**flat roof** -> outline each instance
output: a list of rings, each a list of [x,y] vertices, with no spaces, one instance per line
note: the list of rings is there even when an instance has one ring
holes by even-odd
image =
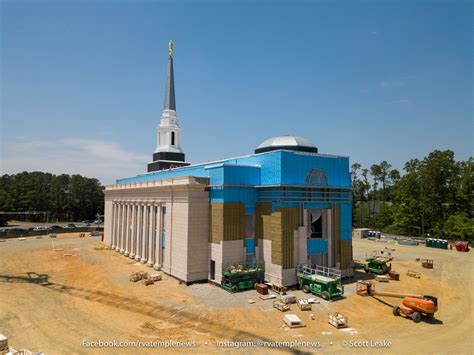
[[[220,165],[225,165],[225,161],[226,162],[237,159],[242,159],[269,154],[274,154],[278,152],[288,152],[297,155],[316,156],[330,158],[349,158],[348,156],[334,155],[316,153],[300,152],[291,150],[283,149],[279,149],[255,154],[250,154],[236,157],[232,157],[224,159],[219,160],[200,163],[192,164],[185,166],[144,173],[142,173],[132,176],[121,178],[116,180],[116,184],[121,180],[158,175],[163,172],[171,172],[169,171],[177,172],[177,171],[199,167],[206,167],[211,168],[210,164],[211,165],[216,165],[216,167]],[[238,166],[245,166],[258,167],[258,165],[250,165],[232,164]]]

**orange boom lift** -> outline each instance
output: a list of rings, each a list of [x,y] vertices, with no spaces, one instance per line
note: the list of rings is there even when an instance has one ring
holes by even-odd
[[[422,315],[429,318],[433,318],[438,309],[438,305],[437,298],[432,296],[427,296],[418,295],[375,291],[375,285],[370,282],[365,282],[359,281],[357,284],[357,294],[364,296],[385,296],[390,297],[403,298],[402,305],[393,307],[393,316],[403,316],[407,318],[410,318],[416,323],[420,322]]]

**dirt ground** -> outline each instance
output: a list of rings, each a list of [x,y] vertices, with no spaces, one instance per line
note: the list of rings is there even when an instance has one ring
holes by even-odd
[[[17,349],[24,348],[49,354],[173,352],[211,353],[236,351],[236,343],[224,343],[228,341],[258,341],[258,347],[241,345],[240,352],[285,353],[339,352],[354,353],[449,353],[472,354],[473,306],[473,254],[432,248],[394,245],[363,240],[354,240],[354,258],[362,261],[367,252],[394,247],[392,268],[400,273],[400,282],[376,283],[376,289],[438,296],[439,309],[434,320],[424,320],[417,324],[408,319],[393,316],[391,306],[402,303],[400,299],[384,297],[374,298],[355,295],[355,280],[369,277],[364,273],[357,273],[354,282],[345,285],[345,297],[331,302],[321,301],[310,311],[301,312],[295,304],[289,312],[299,316],[307,327],[292,329],[282,327],[284,314],[272,308],[272,301],[262,301],[254,290],[232,294],[210,284],[181,285],[176,279],[164,275],[163,280],[151,286],[129,282],[128,277],[131,272],[150,269],[113,251],[101,248],[98,238],[81,238],[72,233],[54,239],[30,237],[26,241],[10,240],[0,244],[0,333],[8,335],[10,345]],[[130,347],[126,348],[88,347],[91,341],[115,341],[163,342],[168,341],[195,342],[195,347]],[[327,323],[327,314],[334,310],[348,316],[349,328],[338,330]],[[434,270],[423,269],[416,258],[434,259]],[[270,342],[283,341],[285,347],[267,347],[262,341]],[[421,279],[406,276],[407,269],[421,272]],[[295,342],[313,342],[313,347],[307,343],[299,347],[290,347]],[[309,298],[300,291],[294,291],[295,296]]]

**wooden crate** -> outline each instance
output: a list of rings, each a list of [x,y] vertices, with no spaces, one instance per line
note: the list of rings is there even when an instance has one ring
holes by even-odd
[[[257,284],[256,286],[256,290],[259,294],[263,295],[267,295],[268,293],[268,286],[264,284]]]

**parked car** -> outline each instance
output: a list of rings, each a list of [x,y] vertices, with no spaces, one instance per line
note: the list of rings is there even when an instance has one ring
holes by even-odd
[[[93,222],[95,224],[101,224],[104,222],[102,220],[98,219]]]
[[[28,231],[22,228],[12,228],[11,227],[10,232],[17,233],[21,233],[26,231]]]
[[[72,223],[70,223],[64,228],[69,229],[77,228],[76,227],[76,225]]]
[[[48,227],[40,226],[36,226],[38,227],[35,227],[34,226],[33,231],[48,231]]]
[[[50,230],[59,229],[63,229],[63,227],[59,225],[53,225],[49,227]]]

